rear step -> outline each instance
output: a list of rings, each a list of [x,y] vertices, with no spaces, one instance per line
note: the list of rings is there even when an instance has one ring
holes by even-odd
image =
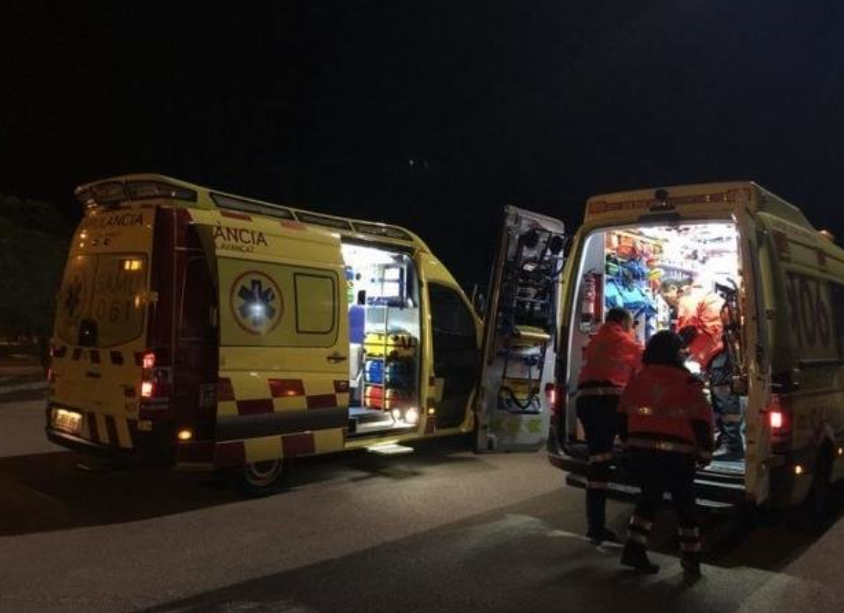
[[[384,443],[369,446],[365,448],[368,452],[380,455],[387,456],[403,455],[413,453],[414,449],[411,447],[400,445],[396,443]]]

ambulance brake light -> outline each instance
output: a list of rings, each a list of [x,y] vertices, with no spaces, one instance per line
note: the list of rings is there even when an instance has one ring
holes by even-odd
[[[769,415],[770,425],[773,430],[778,430],[782,428],[784,424],[784,417],[782,411],[772,411]]]
[[[154,386],[153,382],[149,381],[143,381],[141,384],[141,398],[152,398],[154,391]]]
[[[550,382],[545,385],[545,390],[548,403],[552,410],[556,410],[557,401],[558,397],[558,391],[555,384]]]

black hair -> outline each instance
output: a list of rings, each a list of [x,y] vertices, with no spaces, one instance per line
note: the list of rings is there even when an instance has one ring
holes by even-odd
[[[674,366],[684,368],[684,357],[681,352],[684,347],[683,339],[677,334],[668,330],[664,330],[657,333],[649,340],[642,356],[642,362],[645,364]]]
[[[615,307],[610,309],[607,313],[605,318],[606,322],[613,322],[617,323],[622,324],[627,321],[631,321],[632,317],[630,313],[626,310],[622,308]]]

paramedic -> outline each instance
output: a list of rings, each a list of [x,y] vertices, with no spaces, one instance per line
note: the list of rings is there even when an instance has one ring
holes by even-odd
[[[715,414],[718,433],[718,448],[714,459],[725,461],[735,461],[744,457],[741,429],[742,425],[741,405],[739,396],[732,391],[732,364],[723,342],[723,324],[721,313],[725,301],[720,295],[706,289],[703,282],[695,282],[678,301],[678,332],[686,341],[691,360],[697,363],[708,376],[713,410]]]
[[[629,451],[631,469],[641,486],[640,496],[629,524],[628,534],[621,560],[621,564],[652,574],[660,569],[647,558],[647,544],[657,510],[665,492],[669,492],[678,518],[678,532],[682,554],[681,563],[685,573],[699,575],[701,546],[699,528],[696,517],[694,483],[696,464],[708,464],[711,458],[712,442],[712,410],[703,393],[702,384],[684,367],[683,342],[679,335],[663,330],[651,338],[642,358],[643,368],[632,378],[619,401],[619,435]]]
[[[642,346],[631,336],[632,320],[630,313],[620,308],[612,308],[607,312],[606,320],[584,350],[585,365],[580,373],[576,398],[576,413],[584,428],[589,454],[589,465],[586,500],[587,522],[588,526],[587,535],[596,545],[605,540],[616,540],[615,535],[605,528],[605,506],[613,444],[617,429],[617,408],[618,400],[632,374],[641,366]]]

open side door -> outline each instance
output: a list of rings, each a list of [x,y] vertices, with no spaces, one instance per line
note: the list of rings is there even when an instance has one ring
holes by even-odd
[[[539,450],[547,438],[555,390],[556,337],[559,323],[560,283],[563,266],[564,224],[559,220],[507,205],[491,277],[484,321],[480,388],[477,410],[478,425],[476,447],[480,450],[492,451]]]

